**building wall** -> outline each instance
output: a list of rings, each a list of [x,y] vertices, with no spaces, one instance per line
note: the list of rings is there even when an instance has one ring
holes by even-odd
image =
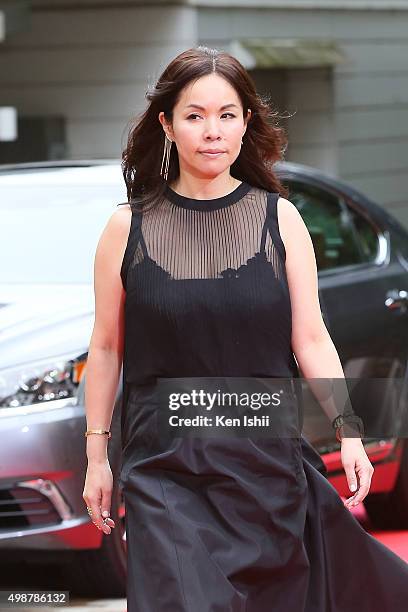
[[[13,34],[0,47],[1,106],[15,106],[21,115],[64,115],[67,120],[67,133],[70,158],[118,158],[126,141],[128,121],[146,108],[145,92],[148,86],[154,83],[169,60],[180,52],[196,43],[196,10],[180,6],[155,6],[116,9],[83,9],[33,10],[26,30]]]
[[[31,18],[25,30],[12,33],[0,47],[1,104],[15,106],[22,115],[62,115],[66,117],[70,158],[99,157],[119,157],[125,142],[129,120],[145,108],[145,92],[149,83],[153,83],[169,60],[181,51],[198,43],[224,47],[234,39],[244,37],[327,38],[336,40],[350,61],[330,71],[323,69],[300,69],[287,71],[285,79],[287,110],[296,112],[288,122],[289,140],[288,158],[312,165],[348,181],[389,209],[408,227],[408,202],[406,182],[408,153],[408,10],[382,10],[388,4],[380,0],[344,2],[345,10],[338,10],[336,0],[288,0],[285,5],[277,0],[267,0],[245,4],[243,0],[232,2],[217,0],[202,2],[144,6],[111,0],[96,1],[61,0],[57,1],[33,0]],[[392,1],[392,6],[408,7],[408,1]],[[355,6],[364,6],[368,10],[354,10]],[[273,80],[275,84],[283,81],[280,77]],[[264,3],[267,8],[254,8]]]
[[[232,39],[255,37],[296,38],[302,39],[327,38],[337,42],[348,59],[347,63],[335,67],[329,83],[326,70],[317,70],[312,73],[306,69],[288,71],[290,94],[287,98],[290,112],[297,110],[296,114],[289,122],[290,145],[288,152],[291,160],[316,166],[347,181],[386,207],[408,227],[408,190],[406,177],[408,168],[408,11],[364,10],[306,10],[254,9],[236,8],[232,11],[202,7],[199,12],[198,29],[200,42],[225,48]]]

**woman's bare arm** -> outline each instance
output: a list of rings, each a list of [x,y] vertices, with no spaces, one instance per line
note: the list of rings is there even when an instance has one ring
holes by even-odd
[[[121,206],[110,217],[100,237],[96,250],[94,268],[95,320],[90,342],[86,371],[85,398],[87,429],[106,429],[110,428],[122,363],[124,334],[124,302],[125,294],[120,275],[120,270],[130,229],[131,217],[130,206]],[[87,438],[87,461],[102,462],[107,460],[107,436],[90,434]]]
[[[350,408],[350,401],[340,358],[322,317],[318,293],[318,282],[317,267],[313,244],[308,230],[299,212],[294,204],[284,198],[278,198],[278,216],[280,233],[286,249],[286,271],[290,293],[292,312],[292,348],[303,374],[320,404],[331,421],[346,408]],[[353,429],[343,426],[343,430],[358,436]]]
[[[339,414],[343,413],[346,406],[351,408],[348,391],[341,362],[335,346],[322,318],[318,294],[318,283],[317,268],[312,240],[303,219],[295,206],[289,201],[283,198],[278,199],[278,215],[280,231],[286,252],[286,268],[292,308],[292,348],[303,374],[316,398],[331,421]],[[367,456],[359,434],[346,423],[341,429],[343,436],[341,446],[341,458],[350,490],[356,492],[343,503],[349,508],[356,505],[365,498],[369,491],[374,469]],[[331,393],[332,383],[336,383],[335,393]]]

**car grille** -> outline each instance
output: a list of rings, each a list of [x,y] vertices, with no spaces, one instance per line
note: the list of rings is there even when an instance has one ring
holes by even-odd
[[[49,498],[38,491],[28,488],[16,486],[2,486],[0,489],[0,530],[8,530],[36,527],[52,524],[60,523],[62,519],[56,510]]]

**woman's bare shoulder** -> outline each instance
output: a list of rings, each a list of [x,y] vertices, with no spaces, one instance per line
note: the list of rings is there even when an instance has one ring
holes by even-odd
[[[125,204],[117,207],[112,213],[106,225],[106,230],[112,239],[120,239],[128,235],[130,228],[131,221],[132,217],[132,210],[130,204]]]
[[[300,217],[300,214],[296,206],[289,200],[285,198],[280,196],[277,201],[277,210],[279,219],[288,220],[286,219],[292,220],[296,217]]]
[[[305,223],[300,213],[295,205],[289,200],[283,197],[279,197],[277,203],[277,212],[279,231],[287,253],[294,244],[298,247],[302,245],[304,246],[310,242],[310,236]]]
[[[127,218],[125,217],[131,216],[132,210],[132,209],[129,203],[125,203],[127,204],[122,204],[117,206],[114,211],[113,210],[112,216],[121,216]]]
[[[110,258],[118,256],[119,262],[120,262],[126,246],[130,232],[132,216],[131,206],[127,205],[123,205],[114,209],[106,223],[99,239],[97,250],[97,254],[107,254]]]

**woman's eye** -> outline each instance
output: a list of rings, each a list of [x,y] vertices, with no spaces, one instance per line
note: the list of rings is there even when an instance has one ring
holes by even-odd
[[[190,119],[194,117],[198,117],[200,115],[196,114],[192,114],[188,116],[187,119]],[[225,113],[221,116],[228,115],[232,117],[234,117],[236,116],[232,113]]]

